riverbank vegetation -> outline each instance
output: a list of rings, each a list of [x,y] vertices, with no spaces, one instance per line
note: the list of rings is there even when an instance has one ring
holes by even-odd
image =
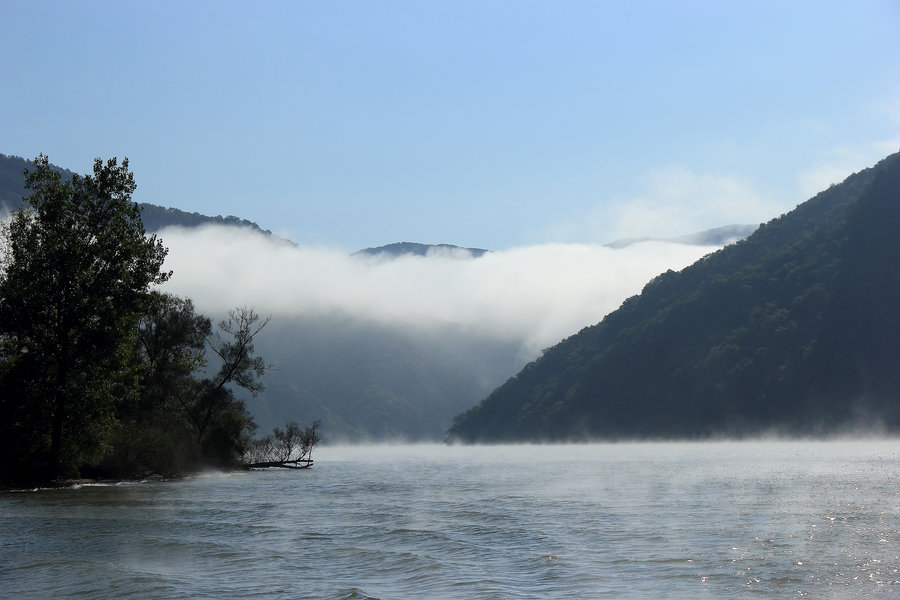
[[[43,481],[75,477],[142,477],[152,473],[171,477],[206,467],[233,468],[247,465],[249,456],[276,461],[278,456],[261,456],[262,442],[252,442],[255,425],[236,389],[259,393],[267,366],[254,352],[254,339],[270,321],[246,306],[233,309],[213,328],[210,318],[197,313],[191,301],[155,290],[172,275],[162,269],[167,250],[158,238],[145,233],[139,207],[130,198],[136,186],[126,160],[95,161],[93,175],[63,177],[40,155],[25,175],[26,205],[15,212],[0,232],[0,481]],[[303,431],[293,423],[289,442],[299,442],[306,460],[319,439],[316,425]],[[282,439],[285,433],[277,429],[269,439]],[[293,435],[306,432],[304,440]]]

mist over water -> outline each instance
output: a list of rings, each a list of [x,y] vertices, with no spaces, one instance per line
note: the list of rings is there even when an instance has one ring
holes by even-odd
[[[436,598],[707,598],[784,597],[895,598],[900,589],[900,441],[842,442],[734,442],[491,447],[399,446],[322,447],[311,471],[210,474],[179,482],[137,484],[0,495],[0,594],[4,597],[229,597],[375,599]]]

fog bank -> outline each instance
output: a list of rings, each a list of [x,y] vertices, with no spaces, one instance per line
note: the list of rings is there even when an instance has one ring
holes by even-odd
[[[196,229],[168,228],[158,234],[169,251],[165,266],[174,273],[164,289],[192,298],[201,311],[214,316],[235,305],[248,305],[265,314],[292,316],[343,315],[389,324],[416,326],[441,323],[520,342],[524,351],[532,354],[593,323],[619,306],[624,299],[639,292],[651,278],[668,269],[679,270],[718,248],[663,242],[648,242],[615,249],[597,245],[575,244],[545,244],[492,252],[474,260],[456,252],[394,258],[355,256],[330,248],[297,246],[249,229],[211,226]]]

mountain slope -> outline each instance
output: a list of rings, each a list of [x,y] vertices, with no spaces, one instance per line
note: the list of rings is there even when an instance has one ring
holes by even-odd
[[[267,233],[272,233],[267,230],[262,230],[256,223],[233,216],[208,216],[146,203],[140,203],[143,225],[148,232],[153,233],[170,226],[193,227],[204,225],[225,225],[247,227]],[[19,157],[0,154],[0,216],[13,211],[23,204],[22,199],[29,191],[25,189],[23,171],[33,168],[32,161]],[[62,174],[64,180],[72,178],[73,172],[59,167],[53,167]]]
[[[166,208],[161,206],[145,203],[140,203],[142,221],[146,230],[152,233],[171,226],[186,227],[197,227],[205,225],[218,225],[244,227],[256,230],[271,235],[271,231],[262,229],[259,225],[254,222],[231,215],[224,217],[203,215],[195,212],[191,213],[173,208]]]
[[[246,401],[262,431],[290,420],[304,422],[314,418],[322,420],[323,430],[330,441],[415,440],[439,440],[455,414],[471,406],[524,364],[519,357],[520,347],[516,340],[501,340],[449,324],[436,324],[426,327],[407,327],[368,321],[344,314],[322,314],[308,317],[278,316],[258,340],[257,350],[274,368],[265,375],[265,391]]]
[[[33,169],[33,162],[19,157],[0,154],[0,216],[17,208],[22,204],[22,200],[27,191],[24,186],[24,171]],[[62,175],[64,179],[70,179],[73,173],[67,170],[55,167]]]
[[[773,430],[796,433],[830,432],[875,422],[892,430],[900,428],[900,321],[896,307],[900,305],[900,246],[895,235],[900,228],[900,155],[892,155],[873,168],[862,171],[758,229],[751,237],[710,255],[679,273],[665,272],[600,322],[551,348],[470,411],[458,416],[447,437],[468,441],[704,436],[717,434],[740,435]]]

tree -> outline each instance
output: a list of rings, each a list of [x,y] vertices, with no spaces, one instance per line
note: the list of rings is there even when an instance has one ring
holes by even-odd
[[[142,477],[149,473],[175,475],[192,470],[200,460],[200,445],[187,412],[195,403],[203,383],[197,378],[206,366],[206,343],[211,331],[210,319],[196,312],[192,300],[154,291],[148,312],[140,318],[135,339],[133,359],[140,383],[139,388],[121,398],[116,411],[117,422],[111,438],[111,446],[100,467],[101,474],[108,477]]]
[[[4,447],[3,470],[42,469],[51,476],[67,474],[101,454],[113,419],[117,399],[133,390],[139,382],[129,360],[139,320],[151,303],[150,286],[166,281],[169,275],[161,269],[167,251],[155,237],[145,235],[138,206],[130,199],[136,184],[126,161],[95,159],[93,175],[75,176],[65,182],[43,154],[34,161],[34,170],[25,174],[25,187],[31,191],[24,208],[17,211],[3,233],[3,254],[0,265],[0,416],[5,417],[1,427],[7,444],[24,443],[12,454]]]
[[[253,356],[254,348],[253,339],[270,322],[270,316],[263,319],[252,309],[247,307],[239,307],[230,310],[228,318],[219,322],[219,329],[233,339],[226,341],[218,340],[209,342],[210,349],[222,360],[222,366],[213,381],[216,388],[221,388],[232,382],[256,395],[265,388],[259,380],[267,368],[262,358]]]
[[[274,446],[275,460],[282,461],[288,461],[296,448],[300,445],[300,426],[294,421],[288,423],[284,430],[277,427],[273,429]]]
[[[123,398],[119,405],[112,448],[100,468],[106,476],[123,477],[143,476],[148,473],[174,475],[207,466],[226,468],[239,466],[255,425],[242,399],[236,397],[231,386],[243,387],[256,394],[264,388],[259,380],[266,368],[264,361],[254,355],[254,339],[268,323],[249,308],[233,308],[214,336],[209,318],[195,312],[191,299],[156,293],[151,308],[142,318],[138,327],[133,359],[141,382],[136,394]],[[220,358],[222,363],[213,377],[204,377],[208,355]]]
[[[196,393],[196,373],[205,369],[207,362],[205,350],[212,329],[210,319],[196,312],[192,301],[188,298],[181,298],[171,294],[154,293],[150,310],[141,318],[138,326],[136,358],[142,369],[142,384],[136,406],[123,406],[123,410],[130,418],[139,422],[160,413],[170,414],[189,403],[191,395]]]
[[[254,340],[270,320],[261,318],[254,310],[246,307],[231,309],[228,318],[218,324],[219,330],[212,336],[210,319],[195,312],[192,300],[158,293],[152,308],[142,319],[138,331],[137,361],[141,378],[139,395],[121,405],[117,446],[107,462],[115,472],[123,474],[143,472],[178,473],[203,466],[238,467],[255,424],[243,401],[235,396],[230,386],[242,387],[255,394],[264,389],[260,379],[266,369],[263,359],[254,355]],[[207,365],[207,349],[210,356],[221,358],[221,364],[214,377],[202,377]]]
[[[317,420],[301,430],[297,422],[289,422],[284,429],[274,428],[272,434],[262,438],[251,440],[244,453],[244,465],[247,469],[270,468],[274,467],[296,469],[308,468],[312,466],[312,450],[322,439],[318,432],[321,422]]]
[[[248,390],[254,395],[265,389],[260,379],[268,368],[263,359],[254,355],[254,339],[270,321],[270,317],[262,318],[250,307],[238,307],[229,311],[227,318],[218,323],[219,330],[214,337],[207,337],[207,346],[221,361],[221,366],[213,378],[200,381],[197,393],[185,408],[199,439],[204,462],[221,467],[231,467],[239,465],[250,436],[256,427],[242,400],[236,398],[229,384]]]

